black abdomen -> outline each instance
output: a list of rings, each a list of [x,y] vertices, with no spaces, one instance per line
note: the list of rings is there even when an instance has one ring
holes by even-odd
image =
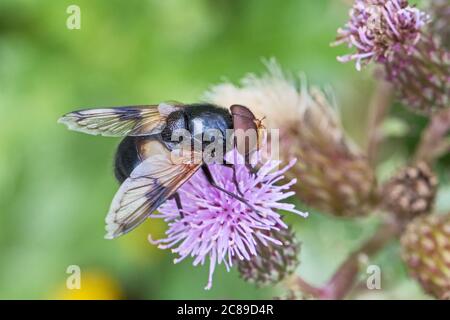
[[[141,137],[125,137],[118,146],[115,157],[114,171],[116,179],[121,183],[128,178],[135,167],[142,161],[139,152],[139,140],[144,139]]]

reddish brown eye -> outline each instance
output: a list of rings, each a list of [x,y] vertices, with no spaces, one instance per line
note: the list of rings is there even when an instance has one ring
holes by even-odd
[[[232,116],[234,133],[235,133],[235,143],[236,147],[240,154],[247,156],[258,148],[258,130],[257,126],[255,122],[256,119],[253,113],[247,107],[240,105],[234,105],[230,107]]]

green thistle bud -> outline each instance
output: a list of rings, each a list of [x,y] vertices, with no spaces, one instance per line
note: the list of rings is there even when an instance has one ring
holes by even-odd
[[[430,215],[418,217],[409,224],[401,237],[402,251],[402,256],[411,274],[421,285],[426,292],[438,299],[450,299],[450,214],[445,215]]]
[[[290,228],[282,228],[278,231],[273,230],[266,232],[268,236],[282,243],[281,245],[270,243],[264,244],[260,243],[258,246],[258,253],[249,260],[237,260],[237,266],[241,276],[246,281],[261,286],[276,284],[295,271],[299,263],[298,257],[300,250],[300,245],[294,234]]]
[[[436,194],[437,184],[437,179],[430,167],[426,162],[421,162],[408,166],[402,169],[389,181],[385,185],[383,189],[382,196],[383,202],[385,209],[395,214],[403,220],[409,220],[419,215],[430,213],[432,210]]]

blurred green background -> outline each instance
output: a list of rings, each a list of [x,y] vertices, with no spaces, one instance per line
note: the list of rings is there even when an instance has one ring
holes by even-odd
[[[147,233],[160,237],[166,228],[160,220],[151,220],[130,234],[113,241],[104,240],[104,218],[118,185],[112,175],[112,157],[119,140],[85,135],[69,131],[55,121],[64,113],[83,107],[158,103],[165,100],[196,102],[208,87],[225,79],[236,81],[249,72],[263,73],[262,57],[275,57],[285,70],[306,73],[310,83],[333,87],[342,113],[345,128],[358,144],[364,145],[368,99],[374,86],[371,70],[358,73],[352,64],[343,65],[336,61],[336,56],[345,52],[345,48],[330,48],[329,43],[334,39],[336,29],[346,21],[348,6],[341,0],[300,1],[296,0],[184,0],[145,1],[77,0],[66,1],[1,0],[0,6],[0,299],[90,298],[183,299],[208,298],[269,298],[280,293],[280,287],[259,289],[242,281],[236,272],[226,273],[223,265],[216,270],[212,291],[203,291],[209,267],[192,267],[190,260],[174,266],[171,252],[158,250],[147,242]],[[325,281],[344,257],[371,233],[377,221],[373,218],[355,221],[339,221],[313,211],[309,219],[288,219],[294,223],[303,244],[299,273],[316,285]],[[362,293],[359,298],[424,298],[416,283],[408,280],[398,256],[398,246],[393,244],[377,258],[383,269],[383,291]],[[410,126],[407,130],[392,130],[399,136],[391,138],[391,149],[385,148],[385,160],[380,167],[380,175],[385,175],[403,162],[417,141],[419,130],[426,120],[410,115],[397,106],[393,116],[407,115]],[[65,289],[68,265],[80,265],[82,273],[82,292],[74,293]],[[67,6],[75,4],[81,8],[81,30],[70,30],[66,28]],[[449,188],[443,187],[439,196],[439,208],[449,209]],[[406,124],[393,121],[395,128]]]

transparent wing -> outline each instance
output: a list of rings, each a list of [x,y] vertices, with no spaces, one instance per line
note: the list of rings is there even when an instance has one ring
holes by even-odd
[[[172,112],[178,110],[183,105],[179,105],[164,103],[157,105],[135,106],[108,108],[101,108],[87,109],[71,112],[60,118],[58,122],[66,125],[69,129],[93,135],[97,135],[117,137],[122,136],[136,136],[156,134],[162,131],[166,123],[167,116]]]
[[[163,147],[159,142],[155,141],[154,149],[155,155],[149,157],[134,169],[129,178],[125,180],[117,192],[113,200],[108,214],[106,218],[106,239],[112,239],[128,232],[140,225],[144,220],[164,202],[169,198],[197,171],[201,164],[199,161],[193,162],[191,154],[181,156],[165,149],[161,150]]]

